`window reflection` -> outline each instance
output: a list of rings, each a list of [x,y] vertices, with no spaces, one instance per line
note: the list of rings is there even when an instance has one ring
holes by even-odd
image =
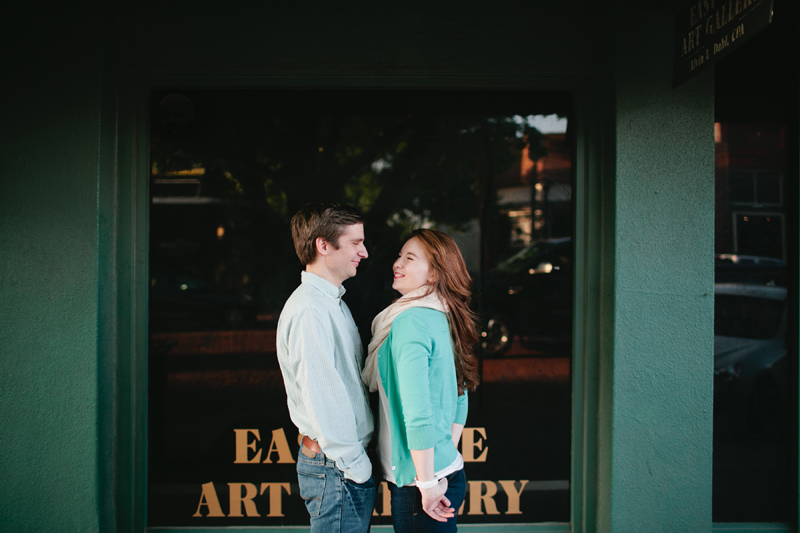
[[[716,150],[716,214],[714,384],[714,467],[713,520],[720,522],[776,522],[789,520],[790,468],[789,382],[787,340],[788,255],[784,221],[788,214],[784,197],[787,155],[784,147],[787,129],[785,124],[718,124]]]
[[[569,345],[571,337],[572,315],[572,239],[567,237],[540,240],[526,247],[501,263],[484,277],[483,294],[488,319],[487,326],[482,333],[484,356],[496,356],[505,354],[516,340],[523,348],[534,349],[536,345],[562,343]]]
[[[148,523],[152,526],[214,526],[308,524],[308,518],[297,488],[295,467],[297,431],[289,419],[284,389],[275,354],[275,325],[283,303],[299,282],[300,267],[290,238],[289,219],[303,203],[325,199],[357,204],[366,212],[366,243],[370,254],[356,277],[345,282],[347,302],[366,342],[373,317],[397,296],[391,289],[391,265],[409,231],[422,225],[448,231],[458,242],[474,280],[474,307],[482,315],[481,384],[473,399],[461,446],[470,485],[460,523],[569,521],[572,288],[572,152],[570,95],[526,92],[334,91],[175,91],[154,92],[151,117],[149,494]],[[388,494],[379,491],[374,524],[389,524]]]

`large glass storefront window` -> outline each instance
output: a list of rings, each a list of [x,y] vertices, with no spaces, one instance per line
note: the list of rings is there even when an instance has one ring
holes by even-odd
[[[459,523],[569,522],[570,516],[571,353],[573,265],[573,126],[570,94],[514,91],[489,91],[193,90],[172,89],[152,93],[150,208],[148,525],[153,526],[268,526],[308,524],[308,517],[296,484],[297,432],[290,419],[275,350],[275,326],[284,301],[299,283],[301,267],[292,245],[288,221],[303,203],[331,199],[360,206],[366,214],[365,234],[369,257],[346,284],[346,297],[366,346],[373,317],[397,296],[391,289],[391,265],[411,229],[431,226],[451,234],[459,244],[474,281],[473,304],[483,323],[479,355],[481,385],[471,397],[469,415],[460,446],[470,484]],[[389,491],[379,487],[373,524],[390,524]]]
[[[789,523],[796,519],[797,397],[797,222],[798,188],[797,113],[797,57],[798,2],[774,0],[773,24],[715,67],[715,173],[716,177],[715,234],[715,275],[713,518],[714,522]]]
[[[788,205],[786,200],[788,184],[787,125],[771,123],[751,124],[717,123],[716,128],[716,218],[714,384],[714,489],[713,512],[715,521],[781,522],[790,520],[791,468],[791,383],[789,371],[796,357],[788,338],[790,309],[788,260],[791,256],[787,234]]]

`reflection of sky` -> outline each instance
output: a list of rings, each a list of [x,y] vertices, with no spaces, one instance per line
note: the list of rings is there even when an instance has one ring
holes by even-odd
[[[567,125],[567,119],[558,117],[555,113],[551,115],[531,115],[524,117],[517,115],[513,117],[514,122],[518,124],[522,124],[526,122],[530,126],[536,129],[543,134],[557,133],[560,134],[566,133]]]

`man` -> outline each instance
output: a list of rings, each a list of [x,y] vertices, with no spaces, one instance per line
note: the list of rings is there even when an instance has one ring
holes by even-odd
[[[323,203],[304,206],[292,219],[292,235],[297,255],[306,268],[301,274],[301,284],[288,299],[278,321],[277,354],[285,385],[290,416],[302,436],[297,468],[300,492],[311,518],[311,532],[367,532],[375,498],[375,483],[372,477],[372,465],[365,450],[373,434],[373,421],[366,392],[360,378],[363,354],[359,333],[348,307],[341,298],[345,291],[342,282],[356,275],[360,261],[368,256],[364,243],[363,216],[359,209],[346,205]]]

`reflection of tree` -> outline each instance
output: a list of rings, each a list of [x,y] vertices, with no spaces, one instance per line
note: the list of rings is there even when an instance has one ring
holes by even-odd
[[[355,283],[372,288],[387,284],[390,265],[409,224],[403,224],[404,212],[441,224],[458,227],[479,218],[483,236],[482,268],[490,267],[496,212],[492,179],[495,174],[506,171],[518,161],[525,133],[530,140],[539,132],[515,123],[507,116],[467,115],[404,112],[391,115],[365,114],[363,104],[345,101],[319,102],[319,93],[197,91],[188,94],[197,113],[191,122],[176,129],[160,121],[159,94],[154,97],[152,164],[162,172],[204,167],[199,194],[227,199],[223,209],[232,245],[243,249],[227,253],[245,263],[238,266],[261,286],[268,284],[275,290],[296,285],[296,265],[288,228],[290,216],[304,203],[320,200],[334,200],[357,204],[367,212],[367,240],[371,255]],[[281,303],[284,295],[274,294],[273,305]],[[367,308],[368,294],[358,295]],[[532,148],[529,153],[538,157],[541,152]]]

